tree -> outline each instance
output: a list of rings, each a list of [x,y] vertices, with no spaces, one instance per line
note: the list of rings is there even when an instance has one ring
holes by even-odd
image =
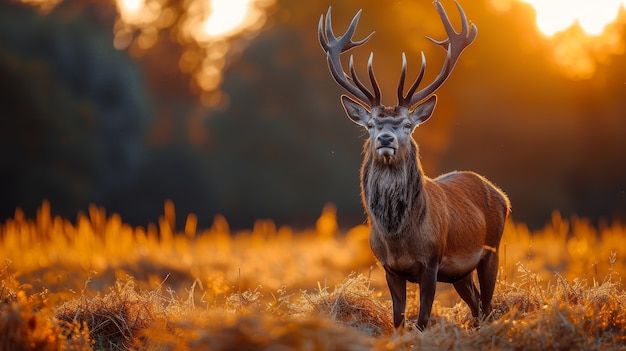
[[[89,24],[82,18],[58,18],[53,14],[41,17],[31,9],[16,5],[3,5],[0,21],[0,138],[2,152],[0,158],[0,186],[3,194],[0,209],[3,219],[12,214],[16,206],[20,206],[29,213],[33,213],[43,199],[49,199],[55,211],[71,218],[89,203],[103,203],[112,190],[129,181],[140,163],[143,150],[142,140],[150,111],[150,106],[137,68],[125,54],[112,49],[111,38],[103,34],[101,28]]]

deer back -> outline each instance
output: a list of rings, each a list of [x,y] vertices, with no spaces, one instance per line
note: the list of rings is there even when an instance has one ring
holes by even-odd
[[[433,180],[429,180],[425,188],[429,195],[428,202],[431,212],[444,213],[446,218],[440,218],[447,223],[447,229],[445,235],[444,255],[455,255],[462,256],[469,253],[478,251],[482,248],[493,249],[499,247],[500,239],[506,219],[510,211],[510,203],[506,195],[497,187],[483,177],[473,172],[452,172]]]

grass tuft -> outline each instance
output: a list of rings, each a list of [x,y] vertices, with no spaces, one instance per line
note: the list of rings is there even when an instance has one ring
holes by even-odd
[[[111,291],[103,296],[97,295],[91,298],[83,294],[78,298],[64,303],[56,309],[56,318],[69,324],[83,326],[98,349],[117,350],[125,350],[142,340],[137,336],[152,324],[154,320],[160,317],[166,319],[166,310],[164,306],[162,296],[157,292],[137,292],[132,279],[125,281],[117,281]],[[76,330],[66,330],[67,335],[72,335]]]
[[[309,311],[317,315],[328,318],[348,327],[358,330],[371,337],[378,337],[393,334],[393,323],[390,311],[391,307],[390,303],[381,301],[377,293],[370,286],[370,278],[352,273],[331,292],[326,287],[320,288],[317,293],[303,294],[304,305],[308,307]]]

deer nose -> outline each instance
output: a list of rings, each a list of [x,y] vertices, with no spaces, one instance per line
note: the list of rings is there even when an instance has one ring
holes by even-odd
[[[390,145],[394,142],[394,136],[389,134],[383,134],[379,136],[378,137],[378,141],[381,147],[386,147]]]

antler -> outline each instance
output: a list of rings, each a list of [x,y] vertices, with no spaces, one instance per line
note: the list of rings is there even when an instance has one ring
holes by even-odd
[[[447,54],[442,68],[438,75],[432,83],[416,93],[415,92],[420,83],[425,71],[426,63],[425,57],[422,51],[422,63],[419,75],[409,89],[406,95],[403,94],[407,66],[405,54],[402,54],[402,67],[401,74],[398,86],[398,97],[399,105],[409,108],[434,93],[446,80],[452,71],[463,50],[473,42],[477,35],[477,28],[472,22],[470,28],[465,14],[459,3],[455,1],[457,7],[461,17],[461,30],[458,34],[454,29],[443,7],[439,1],[434,1],[446,31],[448,38],[442,41],[438,41],[429,37],[425,37],[436,44],[441,46],[447,50]]]
[[[355,30],[362,10],[359,10],[352,20],[346,32],[341,37],[336,37],[332,31],[331,18],[331,7],[329,7],[325,20],[325,27],[324,24],[324,16],[321,15],[318,27],[318,34],[320,43],[327,54],[328,65],[335,81],[360,101],[371,108],[375,107],[380,105],[381,95],[379,87],[374,74],[372,65],[373,57],[373,53],[371,53],[368,61],[368,71],[373,91],[372,93],[358,78],[354,68],[353,59],[351,54],[349,63],[350,77],[343,70],[340,58],[340,54],[355,47],[362,45],[370,39],[374,32],[370,33],[366,38],[356,42],[351,41]],[[324,26],[325,28],[325,37],[324,34]]]

